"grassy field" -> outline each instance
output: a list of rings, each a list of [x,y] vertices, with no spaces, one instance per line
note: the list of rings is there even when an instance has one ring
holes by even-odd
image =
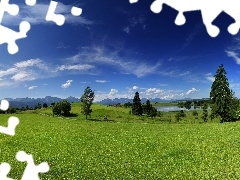
[[[20,179],[26,164],[18,162],[15,158],[16,153],[21,150],[31,153],[35,158],[35,164],[45,161],[49,162],[50,168],[50,172],[40,175],[40,179],[67,179],[71,180],[84,179],[193,179],[240,179],[240,140],[239,136],[240,128],[240,122],[220,124],[216,122],[206,123],[201,123],[200,113],[197,120],[188,112],[187,117],[178,123],[171,121],[156,119],[135,117],[129,114],[129,109],[102,106],[97,104],[93,106],[92,120],[85,120],[84,116],[78,114],[79,110],[78,104],[73,104],[72,107],[73,116],[68,118],[55,117],[51,116],[51,109],[40,110],[33,112],[26,112],[22,114],[14,114],[21,120],[16,130],[16,135],[12,137],[6,135],[0,134],[1,162],[8,162],[12,167],[9,177],[16,179]],[[7,125],[7,120],[10,115],[0,115],[0,125]],[[166,113],[162,117],[174,116],[174,113]],[[103,121],[104,115],[109,115],[109,121]]]

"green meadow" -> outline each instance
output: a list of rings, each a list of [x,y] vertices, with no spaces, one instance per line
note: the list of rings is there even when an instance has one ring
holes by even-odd
[[[49,172],[40,175],[40,179],[57,179],[61,180],[66,179],[72,180],[85,179],[167,179],[240,179],[240,122],[228,123],[219,123],[219,119],[210,120],[205,124],[201,118],[201,111],[198,111],[198,116],[193,116],[191,111],[187,112],[185,117],[177,123],[174,116],[175,112],[163,113],[161,117],[152,118],[144,116],[140,117],[129,114],[130,109],[121,107],[110,107],[94,104],[91,118],[86,120],[84,116],[80,114],[80,107],[78,103],[73,103],[70,117],[62,117],[52,116],[51,108],[42,109],[33,111],[26,111],[19,114],[11,114],[18,117],[20,122],[16,129],[16,135],[12,137],[0,133],[1,162],[8,162],[12,167],[8,177],[15,179],[20,179],[27,163],[17,162],[15,156],[18,151],[22,150],[33,155],[36,164],[47,161],[50,167]],[[11,115],[7,114],[0,114],[0,123],[3,127],[7,125],[7,120]],[[107,119],[103,118],[107,115]]]

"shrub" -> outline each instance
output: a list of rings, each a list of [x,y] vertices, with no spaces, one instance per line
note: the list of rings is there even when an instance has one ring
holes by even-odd
[[[162,117],[163,115],[164,114],[160,111],[157,111],[157,117]]]
[[[43,108],[47,108],[48,107],[47,103],[44,103],[43,106]]]
[[[176,121],[177,119],[178,123],[181,119],[181,118],[186,116],[186,115],[183,110],[180,111],[175,114]]]
[[[53,107],[52,108],[53,114],[56,115],[61,115],[65,116],[70,115],[71,107],[71,105],[68,101],[64,100],[63,101],[55,103]]]
[[[69,115],[70,115],[71,108],[71,104],[66,100],[63,100],[61,103],[61,109],[62,113],[61,111],[62,115],[66,116]]]
[[[176,120],[178,123],[181,119],[181,117],[179,113],[178,113],[176,114],[175,115]]]
[[[7,113],[14,114],[12,113],[16,113],[16,109],[15,108],[10,106],[7,111]]]
[[[198,112],[197,111],[193,111],[192,114],[194,116],[198,116]]]
[[[62,103],[58,102],[54,104],[52,108],[53,114],[56,115],[61,115],[61,108],[62,110],[61,104]]]

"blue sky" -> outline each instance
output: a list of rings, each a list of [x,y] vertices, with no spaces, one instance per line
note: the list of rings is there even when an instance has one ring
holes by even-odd
[[[162,13],[155,14],[149,9],[152,2],[140,1],[131,5],[128,0],[78,0],[59,0],[56,12],[65,15],[66,20],[64,25],[59,26],[52,22],[47,22],[45,18],[50,1],[38,0],[36,5],[32,7],[25,6],[24,1],[12,0],[9,2],[18,4],[20,8],[19,14],[15,17],[5,13],[2,24],[14,30],[18,30],[18,26],[21,21],[26,20],[32,25],[27,37],[17,41],[19,52],[11,56],[8,52],[6,44],[0,45],[0,98],[35,97],[55,96],[63,98],[71,96],[80,97],[87,85],[95,91],[96,101],[108,98],[119,98],[123,97],[132,98],[136,91],[140,92],[140,97],[170,99],[193,98],[205,98],[209,97],[211,85],[218,66],[223,63],[232,89],[239,98],[240,80],[239,76],[240,70],[240,34],[234,35],[228,34],[227,27],[235,21],[228,15],[223,13],[218,16],[213,23],[220,28],[220,34],[214,38],[210,37],[203,24],[200,11],[190,12],[185,13],[186,23],[180,27],[174,24],[177,11],[164,4]],[[82,14],[78,17],[71,16],[71,6],[82,8]]]

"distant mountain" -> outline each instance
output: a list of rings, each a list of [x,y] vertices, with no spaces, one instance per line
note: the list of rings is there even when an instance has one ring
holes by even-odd
[[[17,108],[25,107],[28,105],[29,108],[32,108],[39,103],[42,105],[45,103],[49,106],[50,105],[53,103],[58,102],[63,100],[65,100],[57,97],[46,96],[45,98],[27,98],[29,97],[23,98],[15,98],[17,99],[9,98],[4,98],[9,101],[10,105],[11,106]],[[133,99],[123,98],[119,98],[111,99],[107,98],[107,99],[102,100],[95,103],[106,105],[114,105],[119,103],[122,104],[129,102],[131,102],[132,104]],[[174,102],[192,100],[196,101],[201,100],[207,99],[209,98],[196,99],[192,99],[188,98],[176,100],[167,100],[159,98],[155,98],[153,99],[151,98],[149,99],[151,103],[162,102]],[[70,96],[70,97],[64,99],[71,103],[74,102],[80,102],[80,98],[78,98]],[[142,98],[141,101],[142,103],[146,103],[147,99],[148,98]]]
[[[110,105],[119,104],[117,103],[123,104],[129,102],[131,102],[132,104],[133,99],[124,98],[120,98],[110,99],[109,98],[102,100],[97,102],[97,103],[105,105]],[[149,99],[151,103],[160,102],[171,102],[174,100],[167,100],[158,98],[152,99],[151,98]],[[146,103],[147,99],[148,98],[142,98],[141,101],[141,103]]]
[[[52,103],[58,102],[64,100],[66,100],[71,103],[72,102],[79,102],[80,100],[79,98],[73,97],[71,96],[65,99],[63,99],[56,97],[47,96],[44,98],[27,98],[29,97],[23,98],[15,98],[17,99],[9,98],[4,98],[9,101],[10,105],[11,106],[17,108],[26,107],[28,105],[30,109],[39,103],[42,105],[45,103],[49,106]]]
[[[97,103],[105,105],[114,105],[119,103],[122,104],[129,102],[133,103],[133,99],[124,98],[120,98],[110,99],[109,98],[102,100],[97,102]],[[189,98],[179,99],[173,99],[167,100],[159,98],[155,98],[153,99],[151,98],[149,99],[151,103],[162,102],[171,102],[188,101],[196,101],[203,100],[207,100],[210,98],[194,99]],[[141,101],[141,103],[146,103],[147,99],[148,98],[142,98]]]

